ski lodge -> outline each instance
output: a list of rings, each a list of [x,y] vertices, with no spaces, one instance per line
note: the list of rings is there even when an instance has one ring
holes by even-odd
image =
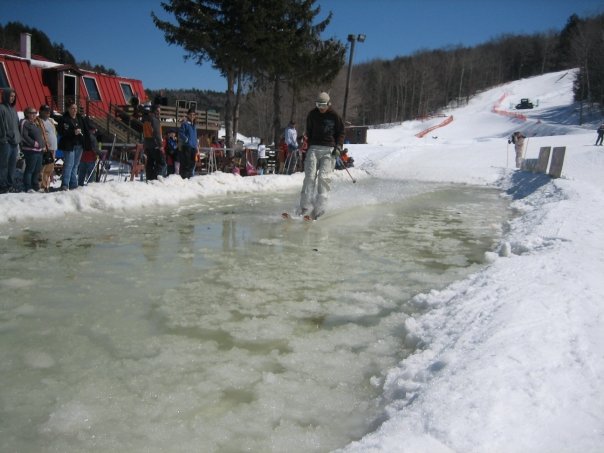
[[[23,32],[20,43],[20,53],[0,48],[0,91],[4,88],[13,88],[17,94],[17,111],[22,112],[28,105],[37,109],[44,104],[50,105],[54,115],[61,115],[65,110],[65,105],[68,100],[74,100],[78,105],[81,113],[88,116],[93,125],[99,130],[105,141],[115,140],[123,144],[134,144],[142,142],[142,124],[135,105],[148,103],[142,81],[130,78],[110,75],[82,69],[74,65],[64,65],[52,62],[42,57],[31,55],[31,35]],[[197,110],[195,102],[178,101],[175,107],[162,106],[160,119],[164,133],[179,126],[188,109],[192,107]],[[217,137],[220,126],[220,119],[218,113],[205,111],[197,111],[197,130],[200,140]]]

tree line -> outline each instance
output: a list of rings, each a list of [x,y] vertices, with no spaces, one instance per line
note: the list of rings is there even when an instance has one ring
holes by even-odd
[[[349,93],[347,118],[352,124],[367,125],[399,122],[431,115],[446,107],[462,105],[478,92],[503,83],[549,72],[575,68],[579,69],[573,92],[582,110],[604,110],[604,13],[588,18],[571,15],[563,29],[528,35],[503,35],[472,47],[459,46],[419,52],[389,60],[377,60],[355,65]],[[318,91],[329,91],[337,111],[341,111],[344,100],[346,69],[343,62],[345,45],[331,41],[331,66],[321,66],[327,60],[319,58],[313,66],[286,35],[283,29],[289,27],[288,33],[304,30],[310,31],[314,44],[302,44],[310,47],[320,45],[319,35],[332,17],[332,13],[314,29],[312,23],[321,9],[314,6],[314,0],[279,0],[279,2],[255,2],[260,5],[269,4],[283,6],[268,20],[259,5],[255,11],[238,10],[259,29],[245,28],[238,22],[234,28],[227,28],[232,24],[220,22],[229,35],[258,34],[262,37],[253,41],[238,40],[236,45],[244,49],[251,62],[251,67],[237,56],[236,69],[228,84],[224,114],[228,124],[229,113],[235,120],[230,131],[277,140],[288,121],[293,120],[302,125]],[[195,15],[183,5],[194,4],[198,13],[203,6],[205,15],[223,13],[248,3],[243,0],[205,1],[172,0],[163,7],[178,18],[176,25],[154,19],[159,28],[164,30],[167,41],[181,45],[201,64],[207,60],[214,62],[233,54],[231,48],[212,49],[215,54],[203,53],[197,32],[212,24],[217,27],[219,22],[208,22],[201,26],[190,17]],[[307,12],[302,24],[290,20],[286,12],[293,4]],[[227,100],[237,85],[236,105]],[[268,67],[264,66],[266,55],[271,56]],[[324,72],[321,78],[316,71]]]
[[[413,55],[386,61],[380,60],[355,66],[352,91],[355,95],[351,118],[358,124],[376,124],[397,122],[427,116],[445,107],[459,105],[467,102],[471,96],[488,88],[511,81],[555,71],[576,68],[580,69],[574,85],[575,100],[580,101],[581,108],[604,109],[604,13],[591,18],[582,19],[573,14],[560,32],[553,31],[528,35],[505,35],[473,47],[459,47],[419,52]]]

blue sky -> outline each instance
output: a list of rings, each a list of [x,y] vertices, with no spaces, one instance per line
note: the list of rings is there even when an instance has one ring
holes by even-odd
[[[354,62],[359,63],[379,58],[388,59],[426,49],[432,49],[458,45],[476,45],[503,34],[530,34],[564,27],[569,16],[574,13],[583,17],[604,11],[603,0],[340,0],[317,0],[322,9],[321,20],[330,10],[334,13],[332,21],[322,37],[335,37],[345,42],[348,34],[366,34],[366,41],[355,46]],[[15,20],[44,31],[54,43],[62,43],[72,52],[78,61],[86,60],[115,69],[120,75],[142,80],[146,88],[193,88],[223,91],[227,85],[218,72],[212,69],[210,63],[199,66],[182,60],[184,53],[180,47],[166,45],[162,32],[155,28],[150,17],[150,10],[159,15],[165,14],[158,0],[0,0],[0,24]]]

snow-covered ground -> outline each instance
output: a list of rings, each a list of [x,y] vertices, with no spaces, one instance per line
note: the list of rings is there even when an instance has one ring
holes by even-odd
[[[598,118],[579,128],[571,94],[573,71],[549,74],[496,87],[473,98],[467,106],[447,112],[455,120],[419,139],[415,134],[440,122],[442,118],[369,131],[369,145],[349,145],[356,167],[350,171],[355,178],[374,177],[487,185],[500,188],[521,214],[511,222],[497,252],[489,253],[489,265],[479,272],[440,291],[415,296],[414,303],[426,309],[405,323],[406,342],[418,350],[373,383],[381,387],[388,409],[387,419],[377,431],[343,449],[348,452],[597,452],[604,451],[604,237],[601,227],[604,223],[604,147],[594,147]],[[40,218],[76,222],[81,213],[136,210],[149,206],[173,206],[195,198],[241,192],[271,193],[301,187],[302,175],[271,175],[245,178],[219,173],[183,181],[178,176],[145,184],[139,182],[94,184],[74,191],[45,194],[8,194],[0,196],[0,241],[9,222],[30,225]],[[513,170],[514,153],[506,138],[517,129],[528,135],[527,157],[536,159],[540,146],[567,146],[562,178],[556,179]],[[539,104],[535,109],[522,111],[526,121],[500,113],[527,97]],[[355,191],[346,172],[336,172],[333,184],[346,184]]]

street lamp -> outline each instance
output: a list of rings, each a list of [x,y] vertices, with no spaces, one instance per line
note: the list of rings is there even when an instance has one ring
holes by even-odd
[[[355,45],[356,41],[361,42],[365,42],[366,35],[364,34],[352,35],[354,34],[349,34],[347,38],[350,43],[351,43],[349,61],[347,75],[345,91],[343,110],[342,115],[342,119],[344,123],[346,119],[347,100],[348,101],[349,88],[352,66]]]

